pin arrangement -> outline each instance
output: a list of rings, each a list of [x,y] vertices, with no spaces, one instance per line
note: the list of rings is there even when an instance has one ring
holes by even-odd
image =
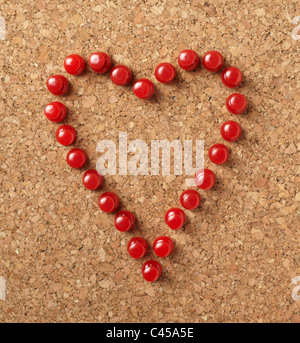
[[[94,72],[102,74],[110,71],[111,81],[117,85],[124,86],[129,85],[132,80],[132,73],[126,65],[117,65],[112,68],[111,56],[103,52],[95,52],[89,58],[89,65]],[[118,211],[120,202],[119,198],[114,192],[104,192],[99,199],[99,207],[103,212],[112,213],[119,211],[115,215],[114,225],[118,231],[125,232],[133,229],[135,222],[134,214],[126,210]],[[185,212],[180,208],[173,207],[165,213],[165,222],[171,230],[180,230],[186,222]],[[218,72],[222,70],[224,63],[224,57],[217,51],[209,51],[202,57],[202,65],[209,72]],[[164,62],[157,65],[154,72],[155,77],[158,82],[166,84],[173,82],[176,76],[176,69],[172,64]],[[185,71],[196,70],[201,60],[195,51],[188,49],[179,53],[178,64]],[[130,256],[135,259],[142,259],[147,253],[149,249],[147,241],[140,237],[134,237],[128,242],[127,249]],[[67,93],[69,86],[68,80],[63,75],[53,75],[47,81],[47,88],[53,95],[61,96]],[[243,77],[241,71],[235,67],[227,67],[221,73],[221,80],[226,87],[233,88],[237,87],[242,83]],[[148,99],[152,97],[155,91],[155,85],[147,78],[141,78],[134,83],[133,92],[139,99]],[[67,114],[67,108],[60,102],[52,102],[46,106],[44,111],[45,115],[50,121],[58,123],[63,121]],[[247,107],[247,100],[242,94],[234,93],[229,96],[226,101],[226,106],[229,112],[236,115],[244,113]],[[65,71],[72,75],[79,75],[85,70],[86,66],[85,60],[77,54],[72,54],[65,59],[64,64]],[[175,247],[172,239],[166,236],[162,236],[155,239],[153,246],[153,250],[158,257],[163,258],[169,256]],[[203,190],[209,190],[215,185],[215,174],[210,170],[205,168],[197,171],[195,175],[195,182],[197,187]],[[239,124],[234,121],[227,121],[222,124],[220,131],[222,138],[230,143],[239,139],[242,130]],[[200,194],[196,190],[188,189],[180,195],[180,204],[184,209],[193,210],[199,207],[201,200]],[[154,260],[149,260],[142,266],[142,275],[146,281],[151,282],[158,280],[162,273],[162,267],[160,263]],[[56,131],[56,138],[59,143],[65,146],[70,146],[75,142],[77,134],[74,128],[69,125],[60,125]],[[223,144],[217,143],[210,147],[208,154],[210,161],[217,165],[225,163],[229,157],[229,149]],[[73,148],[67,153],[66,161],[69,166],[76,169],[80,169],[84,167],[87,161],[87,154],[83,149]],[[83,185],[90,190],[95,191],[101,188],[104,178],[94,169],[90,169],[84,172],[82,179]]]

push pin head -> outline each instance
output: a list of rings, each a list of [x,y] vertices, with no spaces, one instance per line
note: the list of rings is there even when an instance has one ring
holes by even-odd
[[[65,94],[68,90],[69,85],[68,81],[64,76],[60,75],[53,75],[55,76],[51,76],[47,81],[47,87],[50,92],[55,95],[61,95]]]
[[[172,208],[168,210],[165,215],[165,221],[168,226],[173,230],[178,230],[183,227],[184,223],[185,223],[186,219],[185,213],[181,209],[177,208]]]
[[[64,64],[65,69],[67,72],[68,73],[72,75],[78,75],[82,73],[85,69],[85,62],[83,58],[79,55],[75,54],[71,54],[73,55],[70,55],[65,59]]]
[[[143,265],[142,269],[142,273],[145,280],[149,282],[154,282],[158,280],[162,273],[162,268],[160,264],[157,261],[153,260],[149,260]]]

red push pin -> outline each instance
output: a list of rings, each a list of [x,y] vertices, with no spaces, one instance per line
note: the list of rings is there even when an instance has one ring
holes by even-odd
[[[107,54],[103,52],[96,52],[98,53],[93,53],[89,58],[89,64],[92,70],[98,73],[102,74],[110,70],[111,66],[111,60],[108,54]]]
[[[188,49],[184,50],[179,54],[178,61],[179,66],[183,69],[187,71],[191,71],[197,68],[197,67],[199,63],[199,57],[197,53],[193,50]]]
[[[67,72],[68,73],[72,75],[78,75],[82,73],[84,71],[85,67],[85,62],[83,58],[79,55],[75,54],[72,54],[67,57],[64,62],[64,67]]]
[[[222,68],[224,64],[224,59],[222,55],[217,51],[209,51],[203,56],[202,63],[205,69],[211,72],[216,72],[222,69]]]
[[[165,257],[169,256],[172,252],[174,248],[174,244],[171,238],[170,238],[166,236],[161,236],[156,239],[153,244],[153,249],[155,253],[158,257]]]
[[[84,174],[82,180],[85,187],[90,190],[95,190],[99,189],[102,185],[104,180],[103,176],[98,173],[97,170],[93,169],[88,169]]]
[[[239,124],[234,121],[228,121],[224,123],[223,123],[220,130],[222,136],[226,141],[233,142],[239,139],[241,135],[242,130]]]
[[[201,198],[198,192],[194,190],[190,189],[188,189],[181,194],[180,198],[180,202],[181,204],[185,209],[192,210],[196,209],[200,204],[201,200]]]
[[[56,138],[59,143],[65,146],[67,146],[71,145],[75,142],[76,138],[76,132],[74,128],[72,126],[68,125],[62,125],[58,127],[56,131]]]
[[[44,113],[45,115],[50,121],[55,122],[60,122],[66,117],[67,111],[66,107],[61,103],[59,102],[51,102],[53,103],[49,103],[45,108]]]
[[[224,69],[221,75],[221,78],[224,85],[230,88],[234,88],[238,86],[242,83],[243,77],[241,72],[238,68],[234,67],[230,67],[225,69]]]
[[[229,96],[226,101],[226,106],[229,112],[230,112],[233,114],[242,114],[247,108],[247,101],[244,95],[236,93],[234,93]]]
[[[195,182],[197,186],[201,189],[206,190],[210,189],[214,186],[215,180],[215,175],[211,170],[207,169],[201,169],[199,170],[198,170],[195,176]]]
[[[135,259],[139,259],[143,257],[144,257],[148,250],[148,245],[145,239],[138,237],[133,237],[129,242],[127,246],[128,254]]]
[[[176,73],[176,71],[173,65],[169,63],[167,63],[163,62],[165,63],[160,63],[155,69],[155,76],[158,81],[166,84],[171,82],[175,79]]]
[[[182,228],[186,220],[186,218],[185,214],[181,209],[177,208],[172,208],[168,210],[165,215],[165,221],[168,226],[173,230],[178,230]]]
[[[219,165],[225,163],[228,159],[229,155],[229,151],[227,147],[225,145],[216,143],[212,146],[211,147],[209,150],[209,157],[212,162]]]
[[[106,192],[102,194],[99,199],[99,205],[100,209],[104,212],[110,213],[114,212],[118,209],[119,205],[120,202],[118,197],[115,193],[111,192]]]
[[[133,214],[131,212],[123,210],[118,212],[115,217],[115,226],[118,231],[122,231],[123,232],[131,230],[134,227],[135,223],[135,218]]]
[[[73,168],[78,169],[83,168],[87,161],[87,155],[85,151],[79,148],[73,148],[67,153],[66,160],[69,166]]]
[[[129,84],[132,78],[132,75],[130,70],[127,66],[121,65],[116,65],[111,71],[110,75],[112,82],[113,82],[118,85],[125,85]]]
[[[160,277],[162,273],[162,268],[160,264],[157,261],[153,260],[149,260],[143,265],[142,270],[142,274],[145,280],[149,282],[153,282],[157,281]]]
[[[60,75],[53,75],[55,76],[51,76],[47,81],[47,87],[50,92],[55,95],[61,95],[65,94],[68,90],[69,85],[68,81],[64,76]]]
[[[139,98],[144,99],[148,99],[153,96],[154,92],[154,86],[152,82],[148,79],[144,78],[140,78],[142,79],[137,80],[134,85],[133,87],[133,91],[135,95]]]

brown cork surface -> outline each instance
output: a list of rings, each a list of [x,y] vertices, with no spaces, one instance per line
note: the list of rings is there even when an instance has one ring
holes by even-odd
[[[1,40],[0,99],[0,185],[0,276],[6,280],[6,300],[0,300],[0,322],[300,322],[300,302],[292,299],[292,278],[300,275],[299,236],[299,165],[300,58],[300,41],[292,38],[293,18],[300,15],[300,4],[298,0],[167,1],[22,1],[0,0],[0,14],[6,21],[6,38]],[[68,95],[60,99],[69,109],[69,116],[65,123],[73,125],[79,134],[75,145],[87,149],[90,161],[87,167],[94,167],[99,155],[96,151],[97,142],[103,139],[118,140],[119,132],[127,131],[129,140],[142,139],[149,143],[154,139],[205,139],[205,166],[216,172],[217,184],[211,191],[201,191],[202,203],[198,211],[186,211],[189,220],[184,231],[174,232],[167,228],[163,219],[165,211],[171,206],[179,206],[178,196],[185,189],[184,176],[108,176],[100,192],[91,192],[83,188],[81,181],[82,171],[71,170],[64,161],[68,148],[60,146],[55,139],[56,124],[49,122],[43,114],[44,105],[56,99],[45,88],[47,78],[56,72],[67,76],[72,86]],[[141,101],[134,96],[130,87],[120,87],[113,84],[107,75],[98,75],[88,70],[79,77],[67,75],[63,67],[64,58],[71,53],[81,54],[85,59],[94,51],[105,51],[112,56],[114,63],[122,63],[132,68],[135,78],[148,77],[155,82],[153,71],[158,62],[173,62],[178,72],[177,81],[170,85],[156,84],[156,96],[149,101]],[[227,66],[234,65],[243,71],[245,82],[236,90],[247,96],[250,105],[246,115],[232,116],[225,107],[225,99],[232,91],[222,85],[219,74],[210,74],[202,67],[191,73],[181,71],[177,64],[178,53],[185,48],[195,49],[201,56],[208,50],[217,49],[225,56]],[[126,246],[130,237],[143,236],[151,244],[158,235],[168,235],[174,239],[176,248],[172,256],[160,261],[164,271],[161,279],[152,285],[144,281],[140,271],[143,262],[154,257],[152,251],[140,262],[128,257]],[[113,216],[101,213],[97,203],[99,194],[108,190],[114,190],[122,199],[122,207],[135,212],[137,226],[131,233],[120,233],[114,229]],[[227,144],[231,153],[230,161],[221,167],[208,162],[207,151],[212,143],[223,142],[218,128],[226,120],[237,120],[245,131],[239,142]]]

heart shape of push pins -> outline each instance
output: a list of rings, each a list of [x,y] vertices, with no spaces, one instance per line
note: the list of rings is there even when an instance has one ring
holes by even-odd
[[[111,81],[118,85],[123,86],[130,84],[132,80],[132,73],[126,65],[117,65],[112,68],[110,56],[103,52],[95,52],[89,58],[89,65],[94,72],[102,74],[110,71]],[[114,192],[104,192],[99,199],[99,206],[102,211],[108,213],[116,212],[114,221],[115,227],[118,231],[125,232],[133,229],[135,224],[134,214],[126,210],[118,211],[120,203],[119,197]],[[168,210],[165,214],[165,222],[171,230],[180,230],[186,222],[186,214],[181,208],[175,207]],[[224,63],[224,57],[217,51],[209,51],[203,56],[202,61],[204,68],[210,72],[218,72],[222,70]],[[188,49],[179,53],[178,64],[183,70],[189,71],[196,70],[201,60],[195,51]],[[130,256],[135,259],[143,259],[149,249],[147,241],[141,237],[134,237],[128,242],[127,249]],[[164,62],[157,65],[154,74],[158,82],[167,84],[173,82],[176,76],[176,69],[172,64]],[[148,78],[141,78],[134,83],[133,92],[139,99],[148,99],[152,97],[155,91],[155,85]],[[247,101],[244,95],[235,92],[226,99],[226,106],[229,112],[236,115],[244,113],[247,107]],[[69,86],[68,80],[62,75],[53,75],[47,81],[47,88],[53,95],[61,96],[67,93]],[[166,236],[160,236],[153,242],[153,249],[158,258],[164,258],[170,255],[175,247],[172,239]],[[226,87],[233,88],[238,87],[242,82],[242,72],[236,67],[228,67],[221,72],[221,80]],[[45,107],[44,113],[50,121],[58,123],[63,121],[67,114],[67,108],[60,102],[52,102]],[[72,54],[65,59],[64,64],[66,72],[72,75],[79,75],[85,70],[86,66],[85,60],[77,54]],[[199,207],[201,200],[200,194],[195,189],[187,189],[181,195],[179,200],[182,207],[188,210],[194,210]],[[234,121],[227,121],[222,124],[220,132],[223,139],[229,142],[233,142],[239,139],[242,131],[240,125]],[[158,280],[163,271],[160,263],[154,260],[150,260],[142,265],[142,275],[146,281],[153,282]],[[195,182],[197,187],[203,190],[211,189],[215,182],[215,175],[211,170],[203,168],[197,171],[195,175]],[[70,146],[75,142],[77,135],[75,129],[69,125],[60,125],[56,131],[56,138],[59,143],[65,146]],[[89,169],[83,174],[82,181],[84,186],[91,191],[100,190],[104,179],[95,169]],[[66,160],[69,166],[76,169],[83,168],[87,161],[87,154],[83,149],[73,148],[67,153]],[[229,156],[229,149],[223,144],[217,143],[210,147],[208,154],[210,160],[217,165],[225,163]]]

